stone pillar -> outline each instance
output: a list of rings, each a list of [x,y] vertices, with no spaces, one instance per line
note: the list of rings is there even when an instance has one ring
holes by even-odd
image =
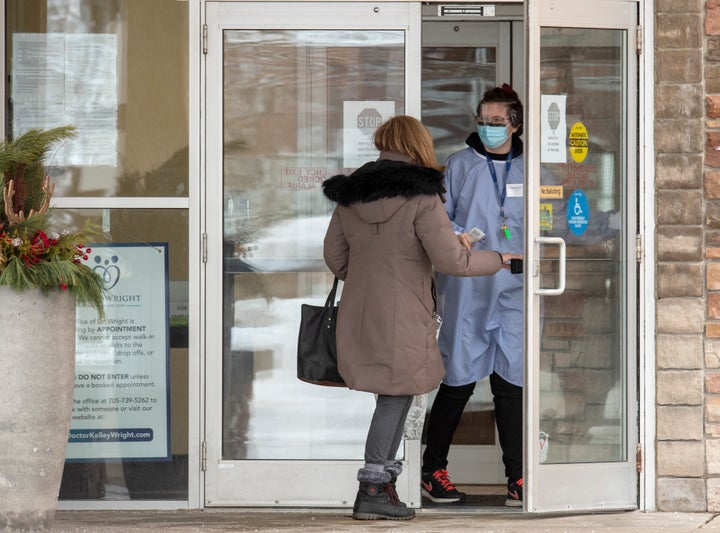
[[[657,508],[662,511],[705,511],[708,507],[705,469],[704,384],[703,344],[706,318],[704,242],[706,231],[705,199],[703,193],[704,154],[707,143],[703,83],[704,45],[703,16],[706,8],[701,0],[655,0],[655,111],[657,250],[656,281],[657,315],[656,329],[657,352]]]

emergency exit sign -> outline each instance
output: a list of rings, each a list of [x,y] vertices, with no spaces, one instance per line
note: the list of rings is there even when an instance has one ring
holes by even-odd
[[[495,17],[495,5],[438,5],[438,16],[467,16],[490,17]]]

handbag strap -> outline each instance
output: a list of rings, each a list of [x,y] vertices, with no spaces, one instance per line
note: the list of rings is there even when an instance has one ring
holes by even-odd
[[[338,285],[338,280],[337,276],[335,276],[332,288],[326,300],[325,305],[326,308],[329,308],[333,306],[335,302],[336,293]]]

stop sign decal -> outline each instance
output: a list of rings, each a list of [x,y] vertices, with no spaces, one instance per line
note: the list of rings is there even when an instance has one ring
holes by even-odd
[[[357,118],[357,128],[366,135],[371,135],[382,122],[382,116],[376,109],[370,108],[364,108],[359,114]]]

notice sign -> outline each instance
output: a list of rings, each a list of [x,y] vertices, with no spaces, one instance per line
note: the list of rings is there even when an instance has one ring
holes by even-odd
[[[88,307],[78,307],[76,322],[76,369],[74,402],[67,454],[67,460],[128,459],[170,459],[169,407],[168,262],[167,243],[91,244],[92,252],[85,264],[103,276],[106,289],[104,305],[106,318],[100,323],[96,310]]]
[[[287,190],[312,190],[320,188],[323,181],[332,176],[339,173],[339,171],[323,167],[285,167],[281,169],[281,188]]]
[[[569,136],[569,151],[574,161],[581,164],[587,156],[589,144],[588,139],[588,132],[583,123],[577,122],[572,127]]]
[[[568,201],[567,215],[568,225],[573,234],[582,235],[588,227],[590,211],[589,206],[589,202],[585,193],[581,190],[574,190]]]
[[[347,169],[355,169],[370,161],[374,161],[379,156],[379,152],[373,143],[373,135],[376,129],[385,121],[395,115],[395,101],[345,101],[343,108],[343,166]]]
[[[541,97],[541,163],[564,163],[567,161],[566,154],[565,137],[566,131],[566,95],[549,95],[543,94]]]
[[[117,165],[117,110],[118,106],[117,35],[111,34],[19,33],[14,33],[13,38],[12,76],[13,132],[16,136],[30,129],[44,129],[71,124],[77,127],[77,136],[61,144],[52,159],[53,164],[63,166]]]

